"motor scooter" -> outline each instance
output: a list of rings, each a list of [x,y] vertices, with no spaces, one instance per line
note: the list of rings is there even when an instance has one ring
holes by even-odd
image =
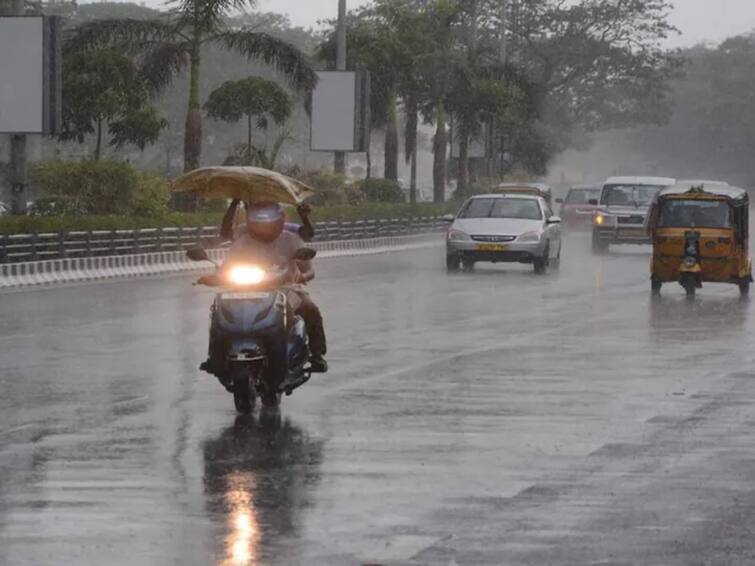
[[[214,374],[225,388],[233,394],[235,407],[239,413],[249,413],[258,396],[264,407],[278,407],[282,394],[289,395],[311,378],[309,341],[304,320],[293,312],[287,295],[288,285],[281,283],[290,280],[291,262],[286,262],[289,266],[279,265],[262,266],[242,263],[226,266],[213,278],[204,278],[202,284],[223,289],[217,293],[211,309],[211,353],[212,367],[202,366],[207,371]],[[187,256],[194,261],[212,261],[205,250],[198,248],[187,251]],[[315,257],[316,251],[309,248],[300,248],[293,258],[299,261],[309,261]],[[222,358],[216,354],[223,352]]]

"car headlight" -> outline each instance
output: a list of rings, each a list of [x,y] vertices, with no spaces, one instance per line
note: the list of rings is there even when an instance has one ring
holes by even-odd
[[[265,270],[257,266],[252,266],[240,265],[232,268],[228,275],[228,279],[232,284],[241,286],[256,285],[262,282],[265,278],[266,274]]]
[[[447,237],[449,241],[461,241],[470,240],[470,236],[464,232],[460,230],[453,229],[449,231]]]
[[[599,213],[596,213],[594,217],[594,224],[600,226],[604,224],[606,220],[605,216]]]
[[[523,234],[518,237],[518,242],[539,242],[543,234],[539,231],[531,231]]]

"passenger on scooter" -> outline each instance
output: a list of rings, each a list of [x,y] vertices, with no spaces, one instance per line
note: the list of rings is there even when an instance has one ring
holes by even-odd
[[[299,261],[294,259],[295,252],[306,245],[299,235],[284,230],[285,216],[281,207],[277,203],[269,202],[247,206],[246,232],[232,244],[227,260],[221,268],[240,260],[263,262],[270,264],[280,263],[281,259],[295,263],[291,272],[296,274],[294,279],[284,283],[292,286],[288,294],[288,300],[294,312],[302,317],[307,329],[311,355],[310,363],[313,372],[323,373],[327,371],[327,363],[324,357],[327,350],[322,314],[302,285],[315,278],[312,261]],[[201,368],[212,372],[222,364],[221,359],[224,354],[213,339],[211,330],[210,343],[210,360]],[[200,283],[213,284],[217,279],[217,275],[202,277]]]

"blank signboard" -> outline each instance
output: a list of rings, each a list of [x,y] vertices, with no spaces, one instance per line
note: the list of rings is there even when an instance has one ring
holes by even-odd
[[[44,21],[42,17],[18,17],[14,18],[0,18],[0,86],[0,132],[9,133],[42,133],[44,128],[43,111],[45,85],[44,74]]]
[[[318,72],[319,81],[312,95],[312,114],[311,147],[312,151],[355,151],[357,145],[356,134],[357,75],[353,72]]]

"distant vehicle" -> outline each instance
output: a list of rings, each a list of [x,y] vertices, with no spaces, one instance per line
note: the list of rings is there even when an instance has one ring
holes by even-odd
[[[690,189],[694,187],[726,187],[730,186],[728,182],[724,181],[710,180],[680,180],[675,184],[675,188],[680,190],[685,188]]]
[[[552,206],[552,189],[549,185],[541,183],[512,182],[510,183],[500,183],[493,192],[499,193],[512,194],[525,194],[538,196],[544,198],[549,206]]]
[[[450,215],[445,218],[452,223],[447,234],[447,271],[458,271],[460,267],[470,271],[476,262],[502,262],[532,264],[536,273],[543,275],[551,264],[557,265],[560,260],[562,244],[561,240],[560,219],[554,215],[546,200],[542,197],[518,194],[490,194],[474,196],[466,201],[456,217]]]
[[[559,215],[562,220],[562,226],[566,228],[577,228],[588,229],[592,226],[594,214],[599,205],[589,203],[600,198],[601,187],[597,186],[581,185],[570,188],[565,199],[556,199],[556,202],[561,204]]]
[[[654,199],[661,190],[676,183],[675,179],[662,177],[613,177],[606,180],[602,187],[599,199],[591,200],[589,203],[597,206],[593,221],[592,245],[593,253],[599,254],[607,252],[611,244],[650,244],[645,228],[645,218]]]

